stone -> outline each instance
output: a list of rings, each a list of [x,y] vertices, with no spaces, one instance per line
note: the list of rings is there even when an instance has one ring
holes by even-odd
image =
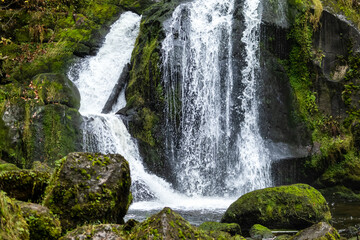
[[[171,239],[175,240],[180,239],[212,239],[211,237],[201,230],[191,225],[183,218],[180,215],[167,207],[158,213],[150,217],[145,221],[140,224],[136,225],[131,232],[128,239]]]
[[[0,189],[8,194],[8,196],[23,201],[40,202],[42,201],[42,197],[48,184],[50,178],[50,174],[46,172],[42,172],[30,170],[17,170],[13,171],[5,171],[0,173]]]
[[[256,240],[260,240],[264,239],[273,238],[274,236],[271,231],[271,230],[266,227],[263,226],[259,224],[256,224],[252,226],[249,232],[251,237],[252,238]]]
[[[55,240],[59,239],[61,232],[61,227],[59,219],[47,208],[38,204],[31,203],[27,202],[17,202],[21,208],[22,214],[26,221],[29,227],[30,237],[31,240],[41,240],[45,239],[50,240]]]
[[[51,104],[56,103],[65,105],[69,107],[79,109],[80,107],[80,94],[75,84],[71,82],[65,74],[49,73],[43,73],[34,77],[32,82],[38,89],[39,98],[46,104]]]
[[[335,228],[334,228],[329,224],[325,222],[320,222],[312,226],[301,231],[294,236],[291,240],[339,240],[340,236]]]
[[[126,235],[122,231],[123,227],[122,225],[114,224],[101,224],[97,225],[88,225],[79,227],[72,231],[67,233],[67,234],[59,239],[60,240],[78,240],[82,239],[101,240],[105,239],[108,240],[119,240],[126,239]]]
[[[230,206],[222,217],[221,222],[228,223],[238,223],[241,227],[243,231],[247,231],[255,224],[260,224],[273,229],[302,229],[310,226],[315,223],[322,221],[327,221],[331,220],[331,214],[325,199],[317,190],[310,186],[305,184],[293,184],[295,185],[267,188],[254,191],[246,194],[241,197],[232,204]]]
[[[0,239],[22,240],[29,240],[29,231],[28,226],[23,216],[22,216],[20,208],[13,200],[6,196],[6,192],[0,191],[0,219],[1,217],[0,226]]]
[[[241,229],[239,225],[235,223],[231,223],[229,224],[225,223],[213,222],[204,222],[199,226],[199,230],[200,229],[208,231],[221,231],[229,233],[233,236],[236,235],[241,235]]]
[[[79,225],[86,223],[102,222],[103,223],[123,223],[123,219],[132,200],[132,196],[130,192],[130,187],[131,183],[129,165],[127,161],[119,154],[113,154],[105,155],[94,153],[81,153],[71,153],[58,162],[59,167],[57,167],[50,181],[49,186],[46,190],[46,194],[43,203],[46,206],[56,214],[60,216],[61,224],[64,230],[72,229]]]

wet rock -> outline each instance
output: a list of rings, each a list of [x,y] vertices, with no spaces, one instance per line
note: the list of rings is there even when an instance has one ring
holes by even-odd
[[[12,197],[18,200],[25,201],[37,202],[41,202],[43,195],[48,184],[50,178],[50,174],[46,172],[42,172],[30,170],[16,170],[14,171],[6,171],[0,173],[0,190],[1,190],[7,193],[9,197]]]
[[[249,232],[252,239],[259,240],[273,238],[274,236],[271,231],[271,230],[266,227],[263,226],[259,224],[256,224],[252,226]]]
[[[231,223],[229,224],[225,223],[213,222],[204,222],[199,226],[199,230],[200,229],[208,231],[221,231],[229,233],[233,236],[236,235],[241,235],[241,229],[239,225],[235,223]]]
[[[312,226],[301,231],[295,235],[292,239],[293,240],[338,240],[340,239],[340,235],[338,234],[337,230],[327,223],[325,222],[322,222],[315,224]]]
[[[29,231],[28,226],[25,220],[21,214],[20,207],[2,191],[0,191],[0,210],[1,214],[0,229],[0,239],[8,240],[29,240]]]
[[[282,229],[302,229],[320,221],[328,221],[332,218],[326,201],[319,191],[305,184],[295,184],[293,185],[269,188],[253,191],[242,196],[229,207],[222,218],[221,222],[228,223],[237,223],[241,226],[242,230],[248,231],[253,224],[260,224],[275,229],[275,228]]]
[[[60,166],[55,171],[47,189],[44,204],[46,206],[56,214],[60,216],[61,223],[64,230],[72,229],[81,224],[94,222],[113,223],[123,223],[123,218],[126,213],[132,198],[130,191],[130,172],[128,163],[121,155],[115,154],[106,155],[89,153],[71,153],[59,162]]]
[[[21,208],[22,214],[26,221],[29,227],[30,237],[31,240],[41,240],[45,239],[50,240],[56,240],[60,237],[61,231],[61,227],[59,219],[52,214],[49,209],[43,206],[37,204],[25,202],[17,202]]]
[[[118,240],[127,239],[125,233],[123,233],[123,227],[122,225],[112,224],[101,224],[99,225],[91,225],[83,226],[79,227],[72,231],[67,233],[67,234],[59,239],[60,240],[83,240],[81,239],[102,240],[104,239],[109,240]]]

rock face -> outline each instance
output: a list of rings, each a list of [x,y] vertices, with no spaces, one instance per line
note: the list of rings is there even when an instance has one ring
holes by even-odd
[[[75,240],[82,239],[103,240],[103,239],[110,240],[119,240],[126,239],[126,234],[122,233],[123,227],[122,225],[110,224],[101,224],[99,225],[91,225],[79,227],[72,231],[67,233],[67,234],[59,239],[60,240]]]
[[[51,175],[49,173],[45,172],[29,170],[16,170],[14,171],[7,171],[0,173],[0,190],[1,190],[7,193],[9,197],[12,197],[18,200],[25,201],[37,202],[41,202],[44,193]]]
[[[297,229],[302,229],[320,221],[329,221],[331,217],[330,211],[325,199],[316,189],[304,184],[296,184],[293,185],[269,188],[253,191],[242,196],[229,207],[222,218],[221,222],[230,223],[238,223],[243,230],[247,231],[255,224],[260,224],[270,228]]]
[[[28,226],[25,220],[21,214],[20,208],[14,201],[7,197],[4,192],[0,191],[0,210],[1,208],[0,215],[1,220],[0,223],[0,239],[23,240],[29,240],[29,231]]]
[[[55,213],[60,216],[61,223],[64,230],[75,228],[77,225],[87,223],[98,221],[109,223],[123,223],[123,218],[127,211],[132,199],[130,191],[131,180],[130,179],[130,172],[128,163],[121,155],[115,154],[106,155],[89,153],[71,153],[60,161],[60,166],[57,168],[50,181],[43,204]]]
[[[165,208],[157,214],[152,216],[145,221],[140,224],[136,225],[129,236],[129,239],[175,239],[173,240],[182,239],[211,239],[210,237],[200,230],[193,226],[192,226],[178,214],[169,208]]]
[[[22,167],[31,168],[33,161],[41,161],[53,166],[54,161],[62,157],[71,152],[80,150],[80,145],[82,137],[80,126],[82,122],[82,118],[77,109],[58,103],[44,105],[38,100],[19,99],[18,101],[7,104],[0,118],[0,137],[4,140],[0,145],[0,150],[4,160]],[[55,93],[51,90],[45,91],[45,87],[41,89],[46,92],[41,94],[39,85],[37,95],[43,94],[47,97],[51,91],[54,96],[51,101],[60,101],[67,98],[63,95]],[[51,83],[59,87],[56,83]]]
[[[29,227],[30,237],[31,240],[41,240],[45,239],[50,240],[56,240],[60,237],[61,231],[61,227],[59,219],[52,214],[49,209],[43,206],[37,204],[24,202],[17,202],[21,208],[22,214],[26,221]]]
[[[293,240],[309,240],[307,239],[316,240],[338,240],[340,239],[340,235],[338,234],[337,230],[327,223],[325,222],[320,222],[312,226],[301,231],[295,235],[292,239]]]

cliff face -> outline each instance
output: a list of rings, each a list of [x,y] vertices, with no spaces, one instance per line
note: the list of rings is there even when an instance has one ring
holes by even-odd
[[[358,137],[357,133],[359,104],[358,94],[359,76],[358,66],[359,60],[359,50],[358,5],[345,5],[341,2],[331,1],[294,2],[288,1],[285,17],[281,21],[265,11],[273,8],[273,6],[265,7],[263,30],[263,48],[262,55],[263,71],[266,84],[262,91],[263,103],[261,114],[264,120],[262,126],[262,134],[274,142],[287,143],[279,146],[289,150],[286,154],[274,163],[273,171],[278,184],[285,183],[293,177],[293,181],[308,180],[319,187],[343,184],[357,190],[356,184],[359,178]],[[295,173],[282,177],[278,175],[287,170],[280,167],[289,168],[289,158],[293,159],[294,164],[302,174]],[[296,150],[288,145],[297,146]]]

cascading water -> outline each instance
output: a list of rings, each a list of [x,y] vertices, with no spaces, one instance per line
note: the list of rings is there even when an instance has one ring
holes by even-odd
[[[214,0],[198,0],[183,4],[176,8],[171,19],[166,28],[167,34],[162,46],[164,81],[168,106],[166,110],[167,122],[167,150],[175,169],[177,181],[176,187],[189,195],[213,195],[233,194],[240,195],[252,190],[265,187],[270,185],[269,168],[269,158],[262,139],[259,135],[256,90],[256,83],[259,79],[259,35],[261,18],[259,6],[260,0],[246,0],[244,4],[245,31],[241,40],[245,46],[246,64],[241,72],[241,84],[244,90],[234,89],[234,82],[239,80],[233,79],[232,44],[233,0],[218,1]]]
[[[102,110],[108,99],[121,74],[123,67],[130,62],[131,55],[139,30],[139,26],[141,17],[131,12],[126,12],[112,25],[111,29],[97,55],[93,57],[86,58],[71,68],[69,75],[70,79],[75,83],[79,90],[81,95],[81,104],[80,111],[84,120],[84,125],[83,129],[84,135],[83,147],[85,151],[106,153],[118,153],[124,156],[130,163],[133,186],[138,186],[138,191],[134,191],[136,197],[141,199],[144,196],[152,197],[156,195],[159,199],[164,193],[172,193],[170,185],[160,178],[147,173],[144,168],[137,147],[122,120],[113,113],[126,105],[124,90],[113,108],[115,110],[108,114],[101,114]]]
[[[93,57],[86,58],[71,69],[68,75],[79,89],[82,98],[80,111],[84,118],[84,151],[122,154],[130,163],[133,186],[132,190],[136,200],[130,207],[130,214],[147,215],[152,210],[168,206],[178,210],[193,210],[204,209],[219,217],[234,199],[245,192],[270,185],[268,174],[267,152],[259,135],[257,111],[256,89],[259,67],[258,59],[259,31],[260,18],[259,13],[259,1],[246,0],[244,10],[245,20],[245,30],[242,41],[245,45],[246,64],[240,74],[242,79],[234,79],[233,74],[232,49],[232,36],[233,0],[225,0],[220,3],[215,0],[196,0],[178,6],[175,10],[166,30],[167,34],[162,46],[164,83],[168,105],[166,112],[168,119],[166,125],[169,136],[166,140],[167,150],[174,167],[177,181],[173,186],[162,179],[145,171],[136,144],[131,137],[122,121],[114,112],[124,107],[126,103],[123,91],[109,114],[101,113],[125,65],[129,62],[139,28],[140,16],[129,12],[122,14],[120,18],[112,27],[97,55]],[[235,91],[235,81],[245,91]]]

